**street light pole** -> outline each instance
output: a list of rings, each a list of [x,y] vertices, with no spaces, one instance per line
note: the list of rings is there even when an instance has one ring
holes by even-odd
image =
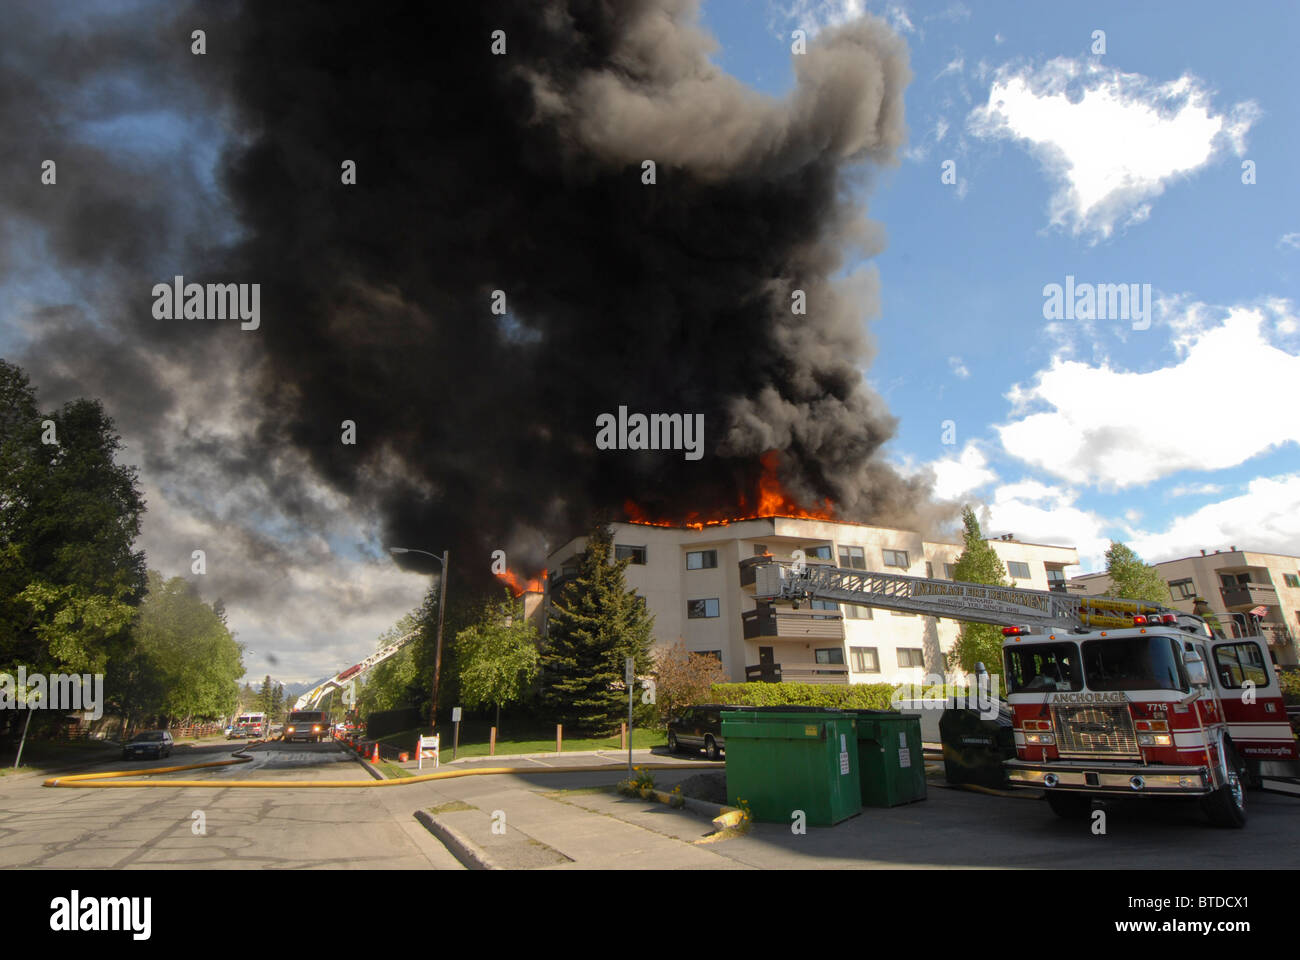
[[[441,556],[422,550],[390,546],[389,551],[394,554],[417,553],[431,557],[441,564],[441,575],[435,662],[435,671],[432,690],[431,713],[431,726],[436,730],[436,719],[442,650],[443,646],[443,630],[445,614],[449,556],[449,550],[445,550]]]

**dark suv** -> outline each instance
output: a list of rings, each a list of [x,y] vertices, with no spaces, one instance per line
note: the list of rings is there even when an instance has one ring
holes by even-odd
[[[717,760],[725,747],[725,741],[722,735],[720,713],[726,707],[716,704],[689,706],[669,723],[667,739],[669,750],[675,753],[685,749],[704,750],[709,760]]]

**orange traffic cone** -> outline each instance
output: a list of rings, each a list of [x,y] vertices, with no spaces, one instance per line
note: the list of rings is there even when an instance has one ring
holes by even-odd
[[[371,760],[372,764],[377,764],[381,762],[379,746],[377,740],[374,745],[373,754]]]

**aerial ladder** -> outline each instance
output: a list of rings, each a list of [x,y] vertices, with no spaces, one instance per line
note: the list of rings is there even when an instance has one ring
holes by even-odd
[[[400,637],[392,643],[385,646],[360,662],[340,672],[298,698],[293,707],[294,711],[312,709],[330,692],[353,683],[371,669],[398,653],[408,644],[421,634],[422,630],[415,630]]]
[[[1094,629],[1132,627],[1137,616],[1144,622],[1173,625],[1203,637],[1212,635],[1202,618],[1154,603],[1099,597],[1075,597],[1056,591],[986,585],[941,579],[850,569],[798,559],[761,564],[755,567],[755,599],[797,605],[802,602],[818,599],[1010,628],[1022,627],[1086,632]]]

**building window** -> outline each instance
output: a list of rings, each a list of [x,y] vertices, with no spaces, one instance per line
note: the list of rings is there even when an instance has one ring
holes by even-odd
[[[932,562],[927,561],[925,565],[926,569],[926,574],[925,574],[927,578],[933,578],[934,575]]]
[[[1031,577],[1029,566],[1026,562],[1009,561],[1007,565],[1010,576],[1014,579],[1027,579]]]
[[[864,673],[880,673],[879,658],[877,648],[869,647],[852,647],[850,651],[851,655],[851,664],[853,672]]]
[[[1180,600],[1193,599],[1196,595],[1193,579],[1189,578],[1180,580],[1169,582],[1169,586],[1171,597],[1175,601]]]
[[[897,648],[897,654],[898,664],[900,668],[909,667],[924,667],[924,657],[923,650],[919,648]]]
[[[693,653],[703,656],[711,657],[720,662],[722,661],[722,650],[705,650],[703,651],[690,651]]]
[[[764,556],[769,554],[768,548],[766,544],[756,544],[753,545],[754,556]]]
[[[841,604],[843,614],[846,619],[861,620],[869,620],[873,619],[873,611],[871,607],[867,606],[851,604]]]
[[[833,611],[835,615],[813,615],[812,619],[839,619],[839,606],[837,602],[828,600],[818,599],[813,599],[810,605],[813,609],[817,609],[829,611]]]
[[[631,564],[642,565],[646,563],[646,546],[637,546],[621,545],[615,544],[615,560],[628,559]]]
[[[828,561],[833,559],[830,545],[819,545],[804,548],[805,557],[811,559],[819,559]]]
[[[688,619],[715,618],[719,617],[719,598],[708,598],[688,601]]]
[[[1063,591],[1066,587],[1066,579],[1064,569],[1052,568],[1048,567],[1046,572],[1049,588]]]
[[[846,546],[840,545],[839,550],[839,567],[864,570],[866,569],[864,549],[862,547]]]
[[[945,563],[944,566],[946,579],[955,580],[955,564]]]
[[[834,648],[819,648],[815,650],[817,664],[844,664],[843,649],[836,647]]]
[[[1300,588],[1300,575],[1284,573],[1283,576],[1286,587],[1296,588]]]
[[[907,551],[885,549],[883,552],[883,562],[886,567],[893,567],[906,569],[910,566]]]
[[[686,565],[688,570],[702,569],[711,569],[717,567],[717,550],[706,550],[704,551],[693,551],[686,554],[687,563]]]

